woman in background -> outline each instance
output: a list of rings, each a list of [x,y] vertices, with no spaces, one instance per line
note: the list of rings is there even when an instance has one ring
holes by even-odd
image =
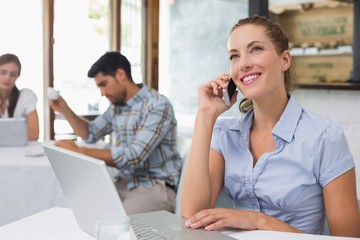
[[[228,227],[250,230],[256,229],[316,234],[324,234],[325,220],[327,220],[330,235],[360,237],[360,216],[356,192],[355,165],[342,129],[334,122],[324,117],[304,109],[291,94],[294,88],[290,72],[291,58],[287,39],[278,25],[263,17],[255,16],[239,21],[233,28],[228,39],[228,52],[230,63],[230,72],[204,84],[199,90],[197,111],[191,149],[186,167],[182,196],[182,215],[187,218],[186,226],[192,228],[203,228],[210,230]],[[243,115],[230,119],[217,119],[220,115],[228,109],[223,100],[222,89],[226,89],[231,77],[245,98],[240,103],[239,107]],[[214,208],[222,187],[234,203],[235,209]],[[237,93],[231,98],[231,105],[235,104]]]
[[[20,90],[16,87],[16,81],[20,75],[21,69],[21,64],[17,56],[13,54],[7,54],[0,55],[0,118],[24,118],[27,120],[28,128],[28,138],[30,141],[34,141],[38,140],[39,136],[39,125],[38,116],[36,108],[37,98],[34,92],[29,89],[25,88]]]

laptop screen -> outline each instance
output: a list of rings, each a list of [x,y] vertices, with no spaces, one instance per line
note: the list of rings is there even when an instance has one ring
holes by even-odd
[[[118,193],[108,171],[107,167],[103,161],[49,144],[43,144],[44,150],[57,177],[65,195],[72,209],[79,226],[85,231],[94,236],[96,233],[95,221],[100,216],[110,214],[117,214],[127,215],[124,209]],[[133,229],[138,237],[138,239],[156,239],[154,238],[142,238],[145,229],[151,229],[147,232],[156,233],[164,239],[177,239],[196,240],[200,239],[215,240],[221,239],[225,240],[234,238],[215,231],[205,231],[201,229],[189,229],[185,227],[184,220],[172,213],[164,211],[156,211],[154,212],[142,213],[129,216],[133,220],[141,221],[141,225],[147,226],[141,229],[133,225]],[[136,239],[135,234],[131,238]],[[163,236],[170,236],[165,238]]]
[[[0,118],[0,147],[6,147],[25,146],[28,144],[27,123],[26,119],[22,118],[21,119],[7,118]]]
[[[126,214],[117,191],[111,178],[108,172],[104,161],[93,158],[49,144],[43,144],[45,152],[67,199],[81,228],[95,237],[95,221],[98,216],[109,214]]]

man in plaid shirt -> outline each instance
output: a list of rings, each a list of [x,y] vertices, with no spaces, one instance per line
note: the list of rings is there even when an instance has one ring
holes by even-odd
[[[127,58],[118,52],[107,52],[94,63],[88,72],[88,77],[94,78],[103,96],[107,97],[111,103],[107,111],[90,122],[74,113],[61,96],[58,100],[51,100],[50,104],[53,110],[63,114],[76,134],[89,143],[93,143],[111,133],[112,139],[110,148],[104,149],[81,147],[72,141],[57,141],[56,145],[105,161],[108,166],[116,167],[119,171],[116,184],[125,209],[130,214],[159,210],[174,211],[176,194],[182,163],[180,156],[176,149],[177,124],[171,104],[165,96],[159,94],[156,90],[147,88],[144,84],[135,84],[131,75],[131,67]]]

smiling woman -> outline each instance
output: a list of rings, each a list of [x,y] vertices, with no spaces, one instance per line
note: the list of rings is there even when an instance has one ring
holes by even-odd
[[[191,228],[203,228],[213,230],[229,227],[250,230],[255,229],[290,232],[360,237],[360,216],[356,191],[355,164],[342,128],[333,121],[303,108],[292,94],[291,59],[288,40],[279,25],[264,17],[252,16],[238,21],[231,30],[228,40],[228,50],[230,62],[229,74],[223,73],[202,85],[198,91],[198,107],[191,147],[185,171],[182,199],[182,215],[187,218],[185,225]],[[230,119],[219,119],[220,115],[230,108],[224,104],[219,87],[226,89],[230,76],[245,97],[240,103],[240,110],[244,114]],[[224,209],[214,207],[223,187],[234,203],[234,209]],[[324,222],[326,218],[329,228],[329,233],[325,233]],[[235,106],[236,100],[234,96],[230,104]]]

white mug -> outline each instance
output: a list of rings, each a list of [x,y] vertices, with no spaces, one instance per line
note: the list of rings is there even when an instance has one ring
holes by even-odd
[[[60,95],[60,91],[55,89],[51,87],[50,86],[47,90],[48,97],[53,100],[57,100],[58,99]]]

